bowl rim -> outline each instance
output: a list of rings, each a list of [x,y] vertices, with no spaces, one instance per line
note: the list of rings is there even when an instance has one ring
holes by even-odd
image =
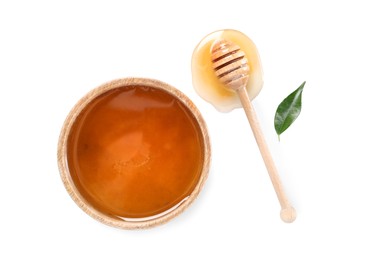
[[[62,181],[69,195],[80,208],[91,217],[107,225],[123,229],[142,229],[154,227],[160,225],[169,221],[181,213],[195,200],[202,189],[205,182],[208,176],[211,159],[211,149],[209,136],[206,124],[200,112],[191,100],[183,93],[171,85],[155,79],[130,77],[126,78],[116,79],[105,83],[95,88],[90,91],[76,103],[67,116],[61,130],[58,143],[57,155],[58,167]],[[183,201],[174,207],[164,212],[165,214],[159,214],[156,218],[137,221],[127,221],[123,219],[114,218],[103,213],[95,209],[80,193],[74,184],[68,168],[67,157],[67,141],[72,127],[79,115],[90,102],[101,95],[111,90],[129,86],[142,86],[155,88],[164,90],[182,102],[191,113],[197,122],[202,135],[204,157],[201,175],[195,187],[189,196]]]

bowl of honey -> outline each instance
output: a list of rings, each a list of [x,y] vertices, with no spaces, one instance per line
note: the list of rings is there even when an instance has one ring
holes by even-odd
[[[177,89],[161,81],[143,78],[123,78],[106,83],[90,91],[76,104],[67,117],[62,128],[58,145],[58,162],[61,178],[68,193],[78,206],[93,218],[107,225],[125,229],[140,229],[152,227],[166,222],[183,212],[196,198],[203,186],[208,175],[211,155],[208,131],[202,115],[190,99]]]

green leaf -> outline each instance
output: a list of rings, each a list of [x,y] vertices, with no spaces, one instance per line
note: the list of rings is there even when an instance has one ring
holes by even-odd
[[[274,122],[275,129],[279,138],[282,133],[294,122],[299,115],[301,111],[301,107],[302,103],[301,101],[302,93],[306,81],[304,81],[299,87],[282,101],[279,105],[276,111]]]

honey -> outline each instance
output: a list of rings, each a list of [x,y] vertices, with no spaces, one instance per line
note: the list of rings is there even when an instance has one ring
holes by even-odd
[[[234,30],[221,30],[212,33],[203,38],[194,51],[192,57],[192,83],[197,93],[204,99],[209,102],[218,110],[222,112],[228,112],[235,108],[240,108],[241,104],[237,94],[232,90],[229,89],[218,79],[212,66],[211,49],[216,40],[224,40],[229,41],[239,46],[241,50],[243,50],[246,56],[250,70],[249,78],[247,86],[246,86],[249,97],[252,100],[258,95],[263,85],[263,75],[260,58],[256,46],[250,38],[241,32]]]
[[[187,199],[196,186],[201,176],[204,159],[204,146],[202,133],[196,119],[186,105],[170,93],[162,89],[146,86],[137,85],[112,89],[94,99],[86,105],[73,124],[68,135],[66,152],[68,169],[74,184],[81,195],[93,208],[113,218],[124,219],[137,219],[152,218],[174,209]]]

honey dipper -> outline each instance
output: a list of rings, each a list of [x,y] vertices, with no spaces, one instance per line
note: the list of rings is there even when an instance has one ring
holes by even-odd
[[[228,88],[237,92],[249,122],[260,151],[274,188],[281,206],[280,216],[283,221],[289,223],[293,222],[296,218],[296,211],[290,204],[287,198],[282,185],[276,168],[260,127],[256,114],[249,97],[246,88],[249,78],[249,74],[250,68],[245,53],[241,50],[239,46],[229,41],[223,40],[216,40],[213,44],[211,50],[211,58],[214,70],[216,75],[223,84]]]

